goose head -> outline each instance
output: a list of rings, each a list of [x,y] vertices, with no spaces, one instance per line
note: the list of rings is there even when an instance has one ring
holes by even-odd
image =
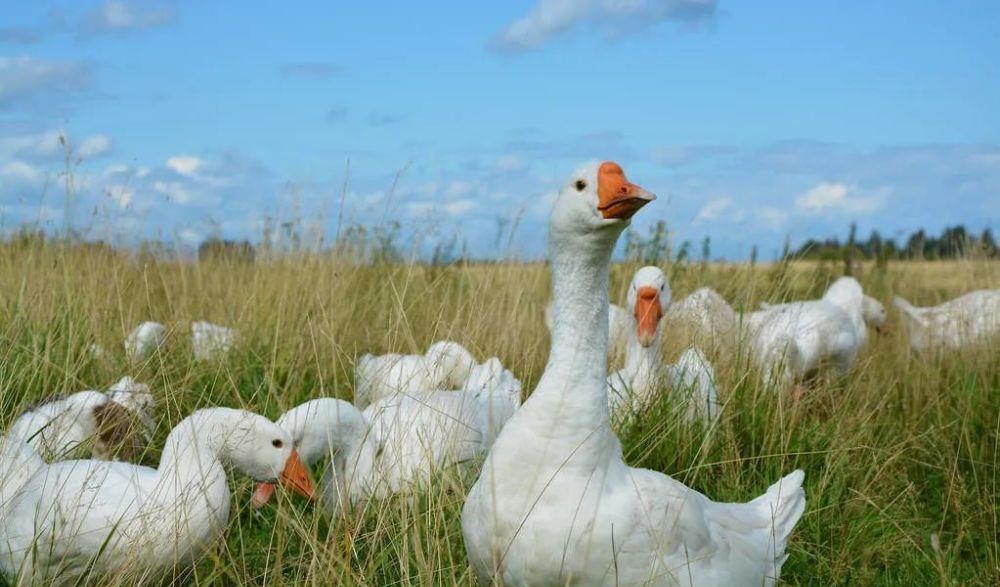
[[[579,240],[606,244],[612,244],[636,212],[655,198],[655,196],[627,179],[621,167],[615,161],[589,163],[576,170],[561,190],[556,200],[551,219],[550,232],[557,245]]]
[[[862,315],[865,322],[879,332],[883,330],[887,320],[887,310],[879,301],[869,296],[865,295],[863,298],[862,309]]]
[[[325,457],[334,453],[341,454],[350,451],[352,447],[363,440],[367,431],[365,421],[360,411],[348,402],[332,398],[322,398],[309,401],[286,412],[277,420],[277,425],[288,435],[304,466],[311,466]],[[268,481],[258,485],[253,495],[252,502],[253,507],[262,507],[271,499],[276,486]]]
[[[232,422],[231,430],[226,441],[226,455],[233,466],[257,481],[266,482],[278,481],[289,489],[308,499],[312,499],[314,491],[310,476],[297,451],[289,434],[275,423],[262,416],[248,412],[239,413],[238,421]]]
[[[646,266],[638,270],[633,277],[628,292],[628,302],[636,322],[636,335],[640,344],[644,347],[652,345],[658,334],[662,319],[670,302],[672,294],[666,276],[658,267]]]
[[[135,381],[131,376],[124,376],[107,390],[107,394],[111,401],[125,408],[135,417],[139,419],[145,429],[147,436],[155,430],[156,424],[155,419],[156,403],[148,385]]]

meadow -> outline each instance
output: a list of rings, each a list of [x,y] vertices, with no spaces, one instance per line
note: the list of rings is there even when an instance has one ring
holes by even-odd
[[[357,264],[337,253],[290,254],[256,261],[166,261],[98,248],[14,242],[0,247],[0,424],[3,428],[26,407],[55,394],[106,387],[127,373],[150,385],[160,408],[155,440],[141,462],[154,465],[170,427],[199,407],[222,405],[251,409],[272,418],[306,399],[327,396],[351,399],[355,358],[366,352],[422,352],[433,341],[453,338],[481,359],[497,355],[531,390],[545,366],[549,340],[541,315],[549,296],[549,277],[545,264],[510,262],[438,266],[400,263]],[[682,422],[664,403],[620,432],[628,463],[662,471],[719,501],[747,501],[794,467],[806,470],[807,509],[791,540],[782,585],[1000,585],[1000,355],[995,346],[947,356],[919,357],[910,353],[898,314],[892,308],[887,330],[875,335],[848,377],[815,380],[801,401],[760,387],[744,353],[711,352],[725,408],[713,433]],[[202,585],[474,585],[461,536],[460,513],[465,492],[475,478],[467,472],[447,471],[416,496],[369,503],[351,516],[333,521],[302,500],[281,491],[279,501],[257,512],[249,508],[252,481],[233,474],[233,514],[226,540],[180,582]],[[840,264],[795,262],[767,264],[665,264],[676,299],[699,287],[712,286],[738,308],[755,308],[759,302],[815,298],[844,270]],[[867,292],[889,306],[893,295],[902,295],[917,305],[935,304],[974,289],[1000,286],[1000,262],[901,262],[863,267],[859,277]],[[239,347],[219,361],[195,362],[190,351],[189,324],[197,319],[232,326],[242,333]],[[168,345],[138,365],[127,365],[121,340],[143,320],[157,320],[170,328]],[[613,266],[611,299],[621,303],[636,263]],[[685,331],[668,323],[664,352],[671,361],[691,342]],[[96,343],[109,352],[94,358],[88,348]]]

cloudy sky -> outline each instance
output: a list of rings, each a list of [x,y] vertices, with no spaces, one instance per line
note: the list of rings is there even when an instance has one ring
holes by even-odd
[[[633,180],[661,196],[636,222],[637,231],[664,219],[679,241],[712,237],[714,255],[743,258],[756,243],[767,258],[785,241],[845,234],[851,221],[891,236],[963,222],[975,230],[1000,225],[1000,3],[990,1],[928,2],[689,0],[522,0],[507,2],[302,3],[278,10],[272,2],[105,1],[7,3],[0,21],[0,221],[5,232],[27,222],[56,230],[70,223],[89,236],[125,242],[154,237],[194,245],[207,235],[259,238],[265,222],[297,222],[330,237],[339,227],[399,222],[404,232],[430,243],[460,234],[475,255],[510,252],[534,258],[544,251],[544,224],[554,191],[578,164],[593,159],[616,159]],[[69,199],[64,172],[67,147],[74,153]]]

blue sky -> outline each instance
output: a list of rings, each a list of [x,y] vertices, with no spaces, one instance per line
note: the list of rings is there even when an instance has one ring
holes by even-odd
[[[68,220],[89,236],[124,243],[153,236],[193,246],[207,235],[258,239],[266,222],[299,221],[311,235],[332,235],[339,226],[396,222],[425,248],[459,234],[476,256],[512,253],[535,258],[544,252],[544,226],[554,191],[578,164],[593,159],[616,159],[631,178],[661,196],[635,222],[640,233],[655,220],[666,220],[677,242],[712,237],[714,255],[743,259],[755,243],[767,258],[785,241],[845,234],[850,222],[896,237],[921,226],[934,231],[954,223],[997,228],[1000,211],[1000,6],[995,2],[757,2],[730,0],[531,0],[496,3],[443,2],[305,3],[279,10],[268,2],[21,2],[4,7],[0,30],[0,214],[4,231],[32,221],[57,230]],[[60,134],[67,137],[78,160],[68,214]],[[343,218],[338,215],[349,160]],[[517,220],[514,235],[497,236]]]

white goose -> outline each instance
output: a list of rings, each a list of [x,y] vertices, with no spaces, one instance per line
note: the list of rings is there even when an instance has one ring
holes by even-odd
[[[156,403],[150,389],[149,385],[137,381],[129,376],[124,376],[105,392],[112,401],[124,407],[139,418],[147,431],[152,431],[156,427],[155,417]]]
[[[4,516],[3,511],[15,494],[31,477],[38,470],[45,466],[45,462],[35,449],[19,438],[11,436],[4,437],[0,435],[0,521]]]
[[[144,447],[155,425],[153,418],[155,403],[146,386],[126,377],[113,385],[108,394],[91,390],[75,393],[64,398],[43,404],[26,411],[13,422],[7,434],[30,445],[46,460],[63,459],[82,455],[85,448],[92,448],[94,457],[109,458],[121,444],[130,450],[129,456],[133,456]],[[142,425],[138,430],[131,424],[137,419]]]
[[[712,288],[701,288],[671,307],[670,314],[695,325],[702,333],[731,352],[746,343],[765,383],[775,383],[786,387],[802,381],[826,363],[833,363],[841,374],[850,369],[867,339],[867,332],[862,314],[863,292],[857,280],[844,276],[833,283],[820,300],[788,303],[776,308],[739,314]]]
[[[654,197],[626,180],[619,165],[607,162],[583,167],[561,191],[551,215],[549,242],[556,314],[555,329],[548,364],[535,391],[504,427],[464,505],[462,519],[466,548],[480,584],[502,583],[510,586],[575,585],[772,585],[786,556],[784,552],[790,533],[805,507],[801,471],[790,474],[749,504],[719,504],[661,473],[628,467],[623,460],[621,446],[610,426],[606,386],[608,276],[611,253],[630,216]]]
[[[894,304],[901,312],[911,348],[916,352],[947,350],[957,350],[969,346],[988,341],[1000,334],[1000,289],[974,291],[937,306],[917,308],[901,297],[894,298]]]
[[[286,412],[276,421],[290,434],[307,466],[329,457],[331,464],[321,484],[323,504],[329,513],[337,514],[366,499],[407,492],[428,481],[435,472],[474,461],[485,454],[504,425],[520,404],[520,383],[506,370],[497,371],[492,359],[472,370],[476,389],[464,391],[428,391],[399,394],[375,402],[362,412],[346,401],[330,398],[312,400]],[[269,500],[273,491],[273,484],[260,484],[254,495],[254,505],[260,507]]]
[[[888,317],[886,309],[884,305],[876,299],[868,295],[864,295],[862,305],[862,316],[866,324],[877,331],[881,331],[884,327]],[[777,304],[763,302],[759,305],[761,310],[783,310],[794,306],[798,302],[788,302]]]
[[[632,325],[629,312],[624,308],[615,304],[609,304],[608,312],[609,326],[609,357],[618,358],[628,351],[629,333]],[[554,311],[554,304],[550,301],[546,306],[544,316],[546,326],[551,336],[553,331]]]
[[[633,311],[630,321],[625,367],[607,377],[610,410],[617,421],[644,410],[656,399],[656,393],[668,387],[676,405],[683,406],[685,419],[689,421],[699,420],[708,426],[718,418],[719,409],[714,369],[701,352],[693,346],[685,350],[676,364],[663,364],[661,352],[663,317],[671,299],[671,291],[666,277],[658,267],[646,266],[638,270],[633,277],[628,292],[628,302]]]
[[[424,355],[389,354],[378,356],[366,354],[359,359],[355,367],[355,381],[354,402],[357,407],[363,409],[373,402],[405,392],[438,389],[460,389],[476,362],[471,353],[458,343],[451,341],[440,341],[431,345]]]
[[[235,347],[238,341],[239,333],[234,329],[217,325],[208,322],[200,321],[191,323],[191,340],[193,353],[197,361],[208,361],[225,355]]]
[[[166,343],[166,334],[167,330],[164,325],[153,321],[146,321],[137,326],[126,338],[124,342],[126,357],[129,361],[137,361],[147,356],[156,349],[160,348]]]
[[[47,465],[29,478],[12,497],[0,521],[0,572],[12,583],[53,584],[91,583],[103,576],[114,575],[116,580],[150,582],[193,563],[215,543],[228,523],[230,496],[226,475],[227,464],[259,481],[280,480],[294,490],[311,498],[312,484],[285,431],[265,418],[242,410],[215,408],[198,411],[181,422],[168,436],[158,470],[119,462],[69,461]]]

